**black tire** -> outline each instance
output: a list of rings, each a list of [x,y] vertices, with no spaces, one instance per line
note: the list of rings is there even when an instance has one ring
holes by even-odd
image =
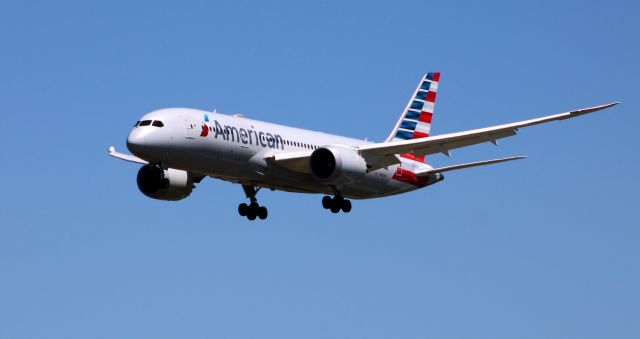
[[[351,211],[352,207],[351,201],[346,199],[344,200],[343,200],[341,204],[341,208],[344,213],[348,213]]]
[[[257,209],[257,216],[262,220],[266,219],[268,215],[268,211],[266,207],[262,206]]]
[[[339,209],[345,199],[341,196],[335,196],[332,200],[332,205],[338,206]]]
[[[332,205],[330,209],[332,213],[338,213],[340,210],[340,205],[335,204],[333,205]]]
[[[241,203],[238,207],[238,212],[240,216],[247,216],[248,210],[249,210],[249,206],[245,203]]]
[[[252,221],[256,219],[257,216],[256,211],[257,210],[250,209],[249,210],[246,217],[247,217],[247,219]]]
[[[324,209],[329,209],[332,205],[332,198],[329,196],[324,196],[322,199],[322,205]]]
[[[259,205],[257,202],[253,202],[248,206],[247,217],[250,220],[255,220],[258,214]]]

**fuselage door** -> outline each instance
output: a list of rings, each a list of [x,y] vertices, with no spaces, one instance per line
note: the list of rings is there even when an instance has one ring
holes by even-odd
[[[188,139],[194,139],[197,135],[197,131],[198,125],[193,121],[189,119],[184,119],[186,120],[183,120],[185,131],[185,137]]]

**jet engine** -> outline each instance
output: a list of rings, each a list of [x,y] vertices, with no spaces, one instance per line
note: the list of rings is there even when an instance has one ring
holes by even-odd
[[[329,145],[315,150],[311,155],[309,161],[310,170],[313,176],[316,180],[335,185],[341,185],[353,183],[361,179],[366,173],[367,168],[365,160],[359,155],[356,149],[341,145]]]
[[[148,197],[155,199],[162,200],[175,201],[183,199],[189,196],[195,186],[193,178],[189,172],[171,168],[164,170],[156,165],[147,164],[141,167],[137,175],[137,184],[140,191]]]

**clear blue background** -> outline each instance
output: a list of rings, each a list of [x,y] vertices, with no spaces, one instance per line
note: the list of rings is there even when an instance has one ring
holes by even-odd
[[[639,6],[633,1],[454,2],[414,1],[167,2],[5,1],[0,3],[0,128],[2,191],[0,209],[0,338],[640,338],[640,320],[638,132]],[[268,222],[249,222],[237,215],[236,205],[245,199],[239,186],[206,178],[188,199],[175,203],[149,200],[138,192],[134,181],[138,166],[108,157],[106,151],[113,144],[123,151],[126,135],[139,116],[157,108],[182,106],[245,114],[254,118],[374,140],[384,140],[423,73],[434,70],[443,72],[432,133],[449,132],[520,120],[620,100],[623,105],[584,118],[525,129],[517,137],[503,140],[499,149],[489,144],[453,152],[452,160],[438,154],[428,159],[436,166],[521,154],[530,156],[527,160],[452,173],[442,183],[417,192],[384,199],[355,202],[352,214],[332,215],[320,207],[320,197],[261,191],[260,201],[271,209]]]

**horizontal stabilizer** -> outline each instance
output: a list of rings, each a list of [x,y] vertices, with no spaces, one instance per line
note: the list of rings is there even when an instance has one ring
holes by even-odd
[[[148,162],[135,156],[127,154],[120,153],[116,151],[114,146],[111,146],[108,151],[110,156],[123,160],[141,164],[147,164]]]
[[[516,156],[512,157],[504,158],[477,162],[462,164],[443,167],[429,170],[417,171],[415,174],[418,176],[426,176],[432,174],[461,169],[487,165],[516,160],[524,159],[527,156]]]

